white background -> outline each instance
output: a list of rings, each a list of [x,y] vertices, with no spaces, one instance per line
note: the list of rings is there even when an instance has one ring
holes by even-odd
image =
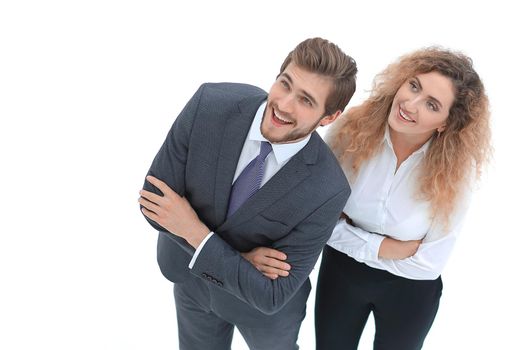
[[[444,290],[440,311],[423,349],[512,349],[517,347],[521,308],[520,265],[520,166],[520,42],[515,35],[522,32],[520,19],[511,2],[419,1],[200,1],[132,1],[102,0],[80,1],[1,1],[0,5],[0,185],[0,349],[177,349],[177,334],[171,284],[161,276],[155,261],[156,234],[138,211],[137,197],[145,174],[175,117],[201,83],[222,81],[245,82],[269,89],[286,54],[303,39],[317,35],[331,40],[355,58],[359,67],[358,88],[350,107],[367,97],[373,76],[399,56],[414,49],[436,44],[462,51],[472,57],[490,95],[495,158],[477,192],[459,243],[444,273]],[[302,349],[314,349],[313,321],[314,287],[299,340]],[[372,325],[370,321],[359,348],[370,349]],[[246,348],[240,336],[234,337],[234,349]],[[317,268],[311,276],[315,287]]]

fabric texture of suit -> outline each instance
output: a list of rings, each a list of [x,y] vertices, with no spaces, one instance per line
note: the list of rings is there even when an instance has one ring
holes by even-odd
[[[314,132],[306,146],[293,157],[257,192],[227,219],[226,215],[233,178],[243,145],[256,112],[267,96],[263,89],[243,84],[220,83],[202,85],[175,121],[164,143],[155,158],[148,173],[163,181],[179,194],[186,197],[202,221],[215,233],[204,245],[192,269],[187,268],[195,250],[182,239],[170,233],[153,221],[147,219],[159,232],[157,258],[161,271],[166,278],[175,283],[182,283],[195,278],[205,281],[209,288],[213,311],[228,322],[253,327],[301,322],[305,311],[305,306],[311,287],[308,277],[331,233],[350,192],[346,179],[335,158],[318,134]],[[270,247],[284,252],[292,268],[289,276],[272,280],[266,277],[239,254],[260,246]],[[160,193],[154,186],[145,181],[144,189]]]

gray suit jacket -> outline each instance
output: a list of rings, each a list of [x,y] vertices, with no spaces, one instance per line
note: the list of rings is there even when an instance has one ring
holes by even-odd
[[[243,84],[220,83],[202,85],[175,121],[164,143],[155,158],[148,173],[164,181],[179,194],[186,197],[200,218],[215,234],[206,242],[192,269],[187,268],[194,251],[184,240],[169,233],[155,222],[148,220],[159,232],[157,257],[160,268],[165,277],[173,282],[180,283],[195,276],[208,282],[218,315],[234,323],[241,322],[254,326],[279,320],[282,324],[302,319],[310,288],[308,277],[330,235],[350,192],[347,181],[334,156],[318,134],[314,132],[308,144],[300,151],[255,194],[250,198],[227,220],[226,215],[233,178],[241,151],[256,111],[267,96],[263,89]],[[284,252],[291,267],[290,277],[269,280],[239,254],[259,246],[267,246]],[[155,187],[145,181],[144,189],[160,193]]]

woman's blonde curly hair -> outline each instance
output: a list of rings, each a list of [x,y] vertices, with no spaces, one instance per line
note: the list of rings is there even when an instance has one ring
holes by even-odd
[[[327,137],[329,144],[341,163],[349,168],[352,175],[356,177],[361,165],[379,151],[383,144],[383,139],[391,106],[397,90],[406,80],[418,75],[431,72],[438,72],[452,81],[456,99],[450,109],[445,130],[439,134],[435,132],[423,163],[420,175],[418,191],[419,199],[430,200],[433,218],[440,218],[447,224],[462,188],[469,183],[471,174],[478,180],[483,166],[489,159],[491,153],[489,117],[489,103],[480,78],[473,68],[471,59],[461,53],[435,47],[431,47],[416,51],[401,57],[376,76],[370,96],[364,103],[345,112],[341,118],[333,124]]]

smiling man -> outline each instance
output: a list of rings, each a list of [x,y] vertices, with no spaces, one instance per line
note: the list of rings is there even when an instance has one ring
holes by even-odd
[[[139,200],[143,213],[152,226],[158,230],[158,262],[163,275],[174,283],[180,349],[229,349],[235,325],[251,349],[297,349],[297,338],[300,325],[305,315],[306,303],[311,287],[308,277],[330,235],[350,192],[346,179],[335,158],[315,130],[334,121],[348,103],[355,90],[356,63],[334,44],[320,38],[313,38],[300,43],[287,57],[268,95],[263,90],[250,85],[226,83],[202,85],[175,121],[163,145],[152,163]],[[293,268],[285,273],[286,278],[269,278],[258,271],[249,261],[249,252],[258,247],[270,247],[281,251],[283,255],[272,257]]]

